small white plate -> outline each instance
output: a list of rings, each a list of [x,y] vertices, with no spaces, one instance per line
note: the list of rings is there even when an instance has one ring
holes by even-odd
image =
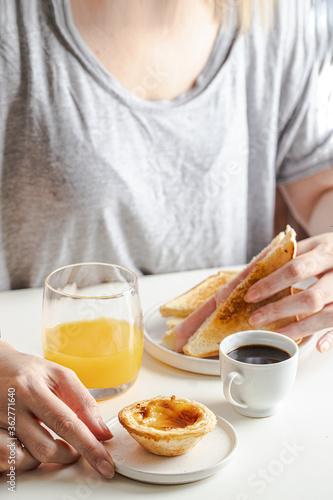
[[[122,475],[135,480],[147,483],[167,485],[183,484],[200,480],[209,477],[224,467],[232,458],[238,446],[238,437],[235,430],[231,424],[217,415],[217,424],[214,430],[208,434],[189,452],[175,457],[167,457],[155,455],[147,451],[132,438],[119,422],[117,416],[110,419],[107,424],[114,437],[108,444],[108,448],[113,458],[115,465],[115,471]]]
[[[196,358],[172,351],[162,345],[162,339],[167,329],[166,319],[161,316],[159,308],[162,303],[148,310],[144,316],[144,336],[145,340],[144,345],[147,352],[154,357],[168,365],[186,371],[208,375],[220,376],[220,368],[218,356],[209,358]],[[304,339],[299,345],[299,360],[306,358],[314,348],[318,337],[314,335]]]

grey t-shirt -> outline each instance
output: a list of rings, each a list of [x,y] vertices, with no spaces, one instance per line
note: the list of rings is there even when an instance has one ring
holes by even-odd
[[[0,290],[41,286],[46,275],[57,267],[75,262],[94,261],[117,263],[140,273],[156,273],[245,263],[272,238],[275,184],[296,181],[333,165],[333,138],[332,113],[322,75],[329,64],[323,64],[323,51],[320,58],[310,0],[279,0],[273,30],[262,27],[257,13],[247,35],[239,33],[231,16],[227,25],[221,28],[210,58],[194,88],[171,101],[146,101],[145,91],[165,78],[163,68],[149,67],[141,85],[128,92],[104,69],[84,43],[72,23],[69,0],[1,0],[0,19],[0,166],[1,188],[0,213]],[[325,29],[320,29],[320,43],[326,46]]]

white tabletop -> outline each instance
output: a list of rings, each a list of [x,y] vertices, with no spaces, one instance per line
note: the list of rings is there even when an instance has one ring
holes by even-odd
[[[34,471],[17,474],[15,499],[20,500],[62,500],[107,499],[158,498],[177,500],[185,498],[200,499],[254,500],[258,499],[333,500],[332,464],[333,444],[333,351],[321,355],[314,349],[300,361],[296,381],[292,391],[277,415],[262,419],[253,419],[240,416],[229,405],[224,398],[219,377],[195,374],[173,368],[144,353],[141,371],[135,385],[126,393],[113,399],[99,403],[103,419],[108,420],[129,403],[162,394],[179,396],[200,401],[232,424],[238,433],[239,441],[238,451],[227,466],[209,478],[188,484],[163,486],[143,483],[126,478],[118,474],[111,480],[102,479],[82,459],[72,466],[44,465]],[[24,352],[41,355],[41,319],[42,289],[33,289],[0,293],[0,325],[2,338]],[[144,311],[156,304],[186,290],[211,274],[211,269],[146,277],[140,279],[140,291]],[[0,498],[9,498],[12,493],[7,490],[6,478],[0,479]]]

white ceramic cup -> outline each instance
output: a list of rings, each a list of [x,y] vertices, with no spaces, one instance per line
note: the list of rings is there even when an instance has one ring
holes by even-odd
[[[220,344],[220,368],[224,394],[228,402],[232,404],[235,410],[242,415],[250,417],[267,417],[276,413],[282,401],[288,393],[294,382],[297,370],[298,360],[298,346],[294,341],[284,335],[273,332],[254,330],[234,333],[226,337]],[[232,359],[227,353],[243,345],[260,344],[273,346],[281,349],[289,353],[290,357],[282,361],[270,364],[252,364]]]

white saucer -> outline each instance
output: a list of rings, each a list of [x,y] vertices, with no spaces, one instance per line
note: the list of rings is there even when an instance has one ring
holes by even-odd
[[[196,358],[172,351],[166,348],[162,345],[162,338],[167,330],[166,319],[161,316],[159,309],[160,305],[164,304],[166,300],[161,303],[148,310],[144,316],[144,346],[146,351],[154,357],[170,366],[186,371],[208,375],[220,376],[220,366],[218,357],[206,358]],[[299,345],[299,360],[306,358],[314,348],[318,337],[314,335],[304,339]]]
[[[113,457],[116,472],[131,479],[147,483],[172,485],[193,482],[209,477],[224,467],[232,458],[238,446],[238,438],[235,430],[231,424],[217,415],[217,424],[214,430],[207,435],[191,450],[183,455],[172,457],[165,457],[152,454],[147,451],[132,438],[119,422],[117,416],[106,422],[114,437],[108,444],[108,449]]]

